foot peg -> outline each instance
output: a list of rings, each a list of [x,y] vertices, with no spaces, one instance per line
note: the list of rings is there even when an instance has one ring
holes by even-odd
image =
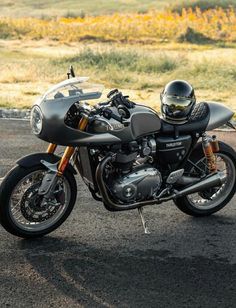
[[[170,173],[166,181],[166,183],[170,184],[174,184],[175,183],[182,177],[184,173],[184,169],[179,169],[177,170],[176,170]]]
[[[148,228],[147,225],[147,221],[145,221],[145,219],[143,215],[143,208],[141,207],[137,209],[139,210],[138,211],[141,218],[142,224],[144,229],[144,233],[146,234],[150,234],[151,233]]]

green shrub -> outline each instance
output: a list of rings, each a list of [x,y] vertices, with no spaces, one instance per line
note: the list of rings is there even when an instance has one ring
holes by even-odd
[[[61,61],[65,63],[75,63],[83,68],[87,68],[92,67],[95,69],[105,71],[114,69],[118,71],[123,70],[132,72],[147,73],[163,73],[174,70],[183,63],[183,61],[174,57],[167,56],[165,54],[159,57],[148,56],[145,54],[140,54],[134,51],[94,51],[91,49],[82,50],[78,55],[70,57],[66,57],[60,60],[55,61]]]
[[[64,13],[63,17],[68,18],[75,18],[79,17],[81,18],[85,18],[86,16],[85,12],[81,10],[80,12],[74,12],[68,11],[65,15]]]
[[[190,27],[188,27],[186,31],[187,32],[182,33],[177,39],[177,41],[182,43],[183,42],[187,42],[195,44],[210,44],[214,43],[214,40],[213,40],[201,33],[195,30]]]
[[[3,22],[1,22],[0,25],[0,39],[4,39],[13,38],[15,35],[14,29],[13,29],[7,24]]]
[[[29,32],[30,32],[30,28],[25,28],[15,27],[4,22],[0,22],[0,39],[6,39],[19,38],[25,35]]]

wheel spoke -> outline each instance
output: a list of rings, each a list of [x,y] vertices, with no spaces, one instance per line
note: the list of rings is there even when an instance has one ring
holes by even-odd
[[[226,182],[219,187],[206,190],[208,193],[206,194],[210,196],[206,198],[205,192],[201,192],[189,195],[187,197],[193,206],[198,208],[205,209],[213,208],[214,207],[221,202],[232,188],[230,187],[232,186],[231,182],[227,179]],[[217,169],[219,172],[223,172],[227,178],[236,177],[235,176],[235,168],[233,162],[225,155],[219,152],[216,156]],[[202,165],[203,166],[208,169],[207,165],[205,162],[205,158],[203,158],[194,164],[202,169]],[[194,167],[189,171],[191,175],[194,171],[195,167]],[[227,185],[225,184],[228,183]]]
[[[69,203],[70,197],[70,186],[68,182],[64,177],[60,179],[59,188],[57,185],[55,192],[54,191],[55,197],[50,202],[42,203],[42,197],[38,197],[38,189],[45,174],[45,170],[39,170],[33,172],[29,174],[18,183],[11,195],[10,202],[10,213],[12,218],[16,224],[21,228],[28,230],[35,230],[35,231],[47,228],[55,223],[63,214]],[[61,193],[66,195],[58,200],[56,196]]]

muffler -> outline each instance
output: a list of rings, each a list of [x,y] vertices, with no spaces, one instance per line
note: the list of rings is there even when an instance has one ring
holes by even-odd
[[[226,175],[222,172],[216,172],[218,173],[211,174],[202,180],[181,190],[176,192],[174,198],[185,196],[189,194],[195,193],[204,190],[217,186],[220,186],[226,182]]]

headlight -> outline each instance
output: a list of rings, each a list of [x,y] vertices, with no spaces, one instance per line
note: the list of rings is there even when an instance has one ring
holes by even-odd
[[[39,107],[38,106],[34,106],[31,111],[30,122],[32,130],[33,133],[37,135],[41,133],[42,129],[42,113]]]

